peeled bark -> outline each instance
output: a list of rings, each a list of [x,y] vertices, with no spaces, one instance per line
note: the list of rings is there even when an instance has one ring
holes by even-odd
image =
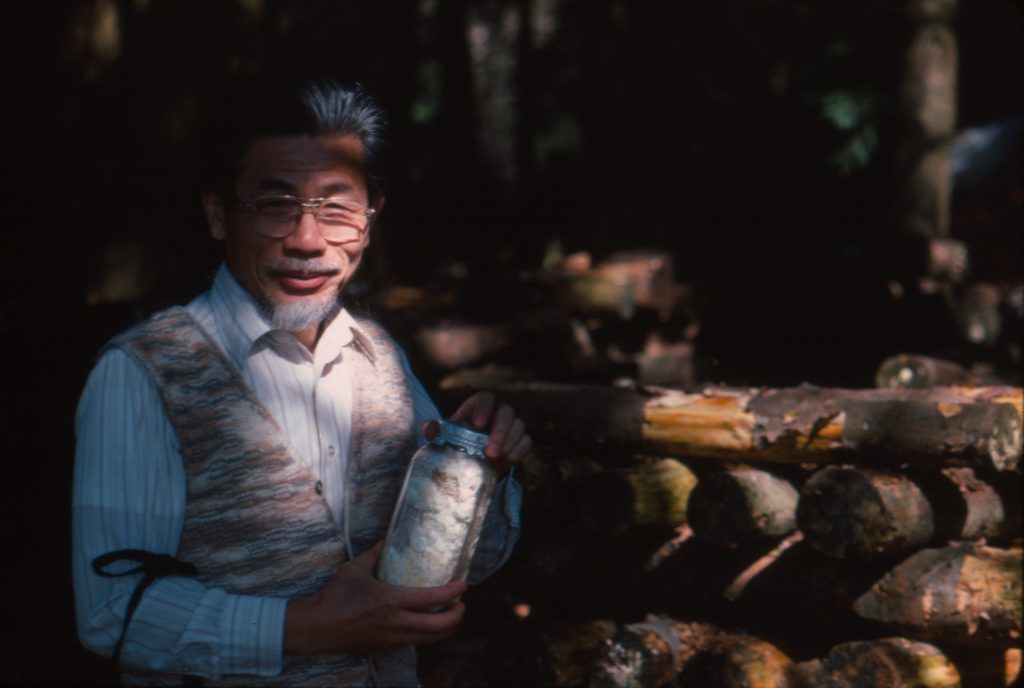
[[[707,475],[694,489],[687,512],[689,522],[697,536],[722,545],[734,545],[761,540],[784,537],[796,528],[796,512],[798,492],[789,482],[764,471],[745,466],[741,466],[723,472]]]
[[[711,388],[695,394],[667,390],[641,391],[612,387],[539,383],[498,388],[496,394],[515,408],[537,440],[560,445],[576,444],[658,455],[707,457],[740,462],[841,462],[856,454],[859,459],[894,464],[912,463],[930,468],[961,465],[999,470],[1014,469],[1021,456],[1021,389],[1017,388],[847,389],[804,387],[762,390]]]
[[[854,603],[854,611],[862,617],[911,630],[915,636],[940,641],[1019,642],[1021,634],[1022,557],[1020,548],[1006,550],[974,545],[959,544],[939,549],[926,549],[918,552],[892,570]]]
[[[814,685],[818,688],[903,688],[907,686],[922,688],[958,688],[961,684],[958,670],[935,646],[904,638],[886,638],[880,640],[851,642],[838,645],[830,650],[817,673]]]
[[[771,644],[748,635],[728,632],[714,626],[698,623],[680,623],[666,617],[652,615],[640,623],[627,625],[606,643],[592,669],[589,685],[593,688],[653,687],[670,685],[689,686],[714,686],[722,688],[783,688],[786,684],[785,671],[791,660]]]
[[[576,504],[576,512],[581,522],[590,529],[599,532],[614,533],[623,531],[632,526],[658,526],[673,528],[685,523],[689,498],[698,480],[690,469],[675,459],[662,459],[649,464],[644,464],[626,469],[602,471],[581,477],[573,487]]]
[[[898,473],[864,468],[830,466],[816,473],[806,482],[802,490],[797,515],[799,526],[811,546],[822,553],[841,559],[864,559],[912,550],[926,545],[934,536],[934,518],[931,506],[921,490],[907,477]]]

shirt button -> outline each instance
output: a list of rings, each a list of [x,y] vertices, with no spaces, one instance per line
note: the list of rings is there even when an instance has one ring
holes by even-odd
[[[322,481],[318,480],[315,485],[315,490],[317,493],[322,495],[323,491],[323,485]]]
[[[328,448],[328,454],[332,456],[335,454],[335,446],[331,444]]]

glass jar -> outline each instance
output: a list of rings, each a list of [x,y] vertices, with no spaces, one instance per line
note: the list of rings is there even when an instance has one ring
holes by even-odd
[[[496,474],[484,454],[489,435],[454,422],[442,422],[440,432],[436,438],[419,449],[412,458],[390,524],[377,572],[377,578],[390,584],[413,587],[434,587],[466,578],[497,479]]]

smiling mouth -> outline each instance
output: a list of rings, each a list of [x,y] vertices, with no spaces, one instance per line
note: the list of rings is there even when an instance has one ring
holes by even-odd
[[[300,292],[309,292],[317,289],[330,279],[337,271],[316,272],[294,271],[277,271],[272,273],[273,278],[287,291]]]

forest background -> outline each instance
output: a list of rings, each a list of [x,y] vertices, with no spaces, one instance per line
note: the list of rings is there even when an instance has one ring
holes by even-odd
[[[391,119],[386,206],[355,292],[369,294],[387,284],[433,285],[457,275],[502,302],[496,287],[563,255],[587,250],[597,261],[617,250],[654,247],[673,256],[676,278],[690,286],[701,321],[696,346],[698,379],[737,385],[826,384],[869,387],[879,360],[900,350],[939,355],[1020,375],[1020,350],[1001,342],[964,343],[946,293],[916,289],[920,242],[936,237],[959,238],[970,250],[972,279],[1013,287],[1022,281],[1020,143],[1000,173],[973,188],[952,186],[949,221],[942,227],[908,227],[899,220],[900,156],[908,125],[902,105],[914,7],[938,5],[955,40],[955,129],[1008,121],[1024,112],[1024,4],[1016,0],[974,0],[957,2],[765,0],[389,0],[82,0],[4,3],[0,10],[4,186],[8,192],[0,307],[6,367],[3,400],[5,438],[3,550],[6,554],[0,684],[102,684],[110,666],[79,648],[74,632],[68,551],[74,405],[98,349],[109,336],[164,305],[185,302],[205,287],[219,260],[219,248],[207,235],[197,198],[198,131],[203,100],[236,76],[326,76],[363,83],[386,107]]]

